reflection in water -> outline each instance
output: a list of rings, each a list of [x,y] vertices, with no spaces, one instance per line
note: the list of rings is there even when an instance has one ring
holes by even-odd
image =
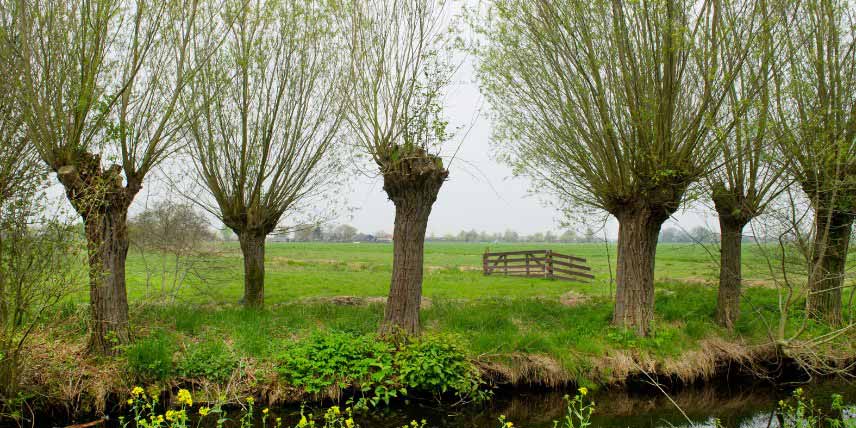
[[[765,385],[736,384],[683,389],[670,397],[684,411],[685,415],[666,397],[655,390],[638,393],[609,391],[590,394],[597,404],[592,420],[593,427],[609,428],[714,427],[714,419],[719,419],[724,427],[745,428],[764,428],[777,426],[776,421],[772,420],[778,400],[789,397],[792,390]],[[426,419],[429,427],[444,428],[499,428],[498,418],[502,414],[518,428],[553,428],[553,420],[560,420],[565,414],[564,394],[557,392],[500,392],[488,404],[449,408],[429,400],[415,400],[356,418],[363,428],[398,428],[414,420]],[[821,409],[829,409],[831,394],[843,394],[846,403],[856,403],[856,385],[837,380],[803,386],[807,397],[813,399]],[[284,426],[295,426],[299,420],[299,406],[272,410],[267,428],[275,417],[283,417]],[[38,424],[39,427],[63,426],[66,424]],[[320,415],[324,411],[317,408],[313,412]],[[117,426],[115,418],[109,426]],[[226,424],[228,428],[240,424]]]
[[[778,400],[789,397],[791,390],[758,385],[732,386],[726,386],[685,389],[672,395],[674,402],[682,409],[684,414],[664,395],[649,391],[644,394],[621,392],[603,392],[592,395],[598,407],[592,419],[593,426],[603,428],[714,427],[714,419],[719,419],[724,427],[762,428],[770,426]],[[441,428],[498,428],[497,418],[503,414],[518,427],[533,428],[552,428],[554,420],[560,420],[566,412],[562,393],[531,392],[533,393],[499,394],[488,406],[474,406],[453,410],[435,406],[428,402],[416,402],[370,417],[361,418],[365,428],[398,428],[413,419],[427,419],[430,426]],[[804,387],[808,396],[814,398],[821,408],[828,408],[831,394],[840,392],[848,403],[856,403],[856,386],[838,381],[831,381]]]

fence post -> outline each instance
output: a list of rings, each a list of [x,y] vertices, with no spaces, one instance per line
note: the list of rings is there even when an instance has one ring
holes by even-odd
[[[553,277],[552,250],[546,250],[545,257],[545,278],[549,278],[552,279]]]
[[[503,255],[502,258],[504,262],[504,273],[507,277],[508,273],[508,264],[507,255]]]
[[[483,273],[485,276],[489,275],[488,264],[488,254],[486,251],[483,255]]]
[[[525,255],[525,262],[526,276],[528,277],[530,274],[530,255],[531,254],[527,253]]]

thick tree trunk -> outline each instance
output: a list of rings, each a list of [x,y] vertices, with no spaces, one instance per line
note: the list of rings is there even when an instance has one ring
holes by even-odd
[[[90,279],[90,302],[92,314],[92,325],[89,345],[92,352],[103,354],[115,354],[115,346],[130,343],[130,333],[126,287],[125,266],[129,243],[127,227],[127,219],[128,205],[119,203],[99,212],[88,213],[84,217],[86,239],[87,237]]]
[[[854,219],[852,215],[836,211],[830,215],[828,210],[819,208],[816,212],[817,217],[815,223],[815,238],[813,246],[812,263],[810,267],[809,282],[807,301],[807,311],[812,318],[824,321],[834,325],[839,325],[842,321],[842,289],[845,273],[845,267],[849,245],[850,237]]]
[[[726,214],[720,213],[719,219],[721,235],[721,247],[719,287],[716,314],[715,318],[718,324],[731,330],[739,317],[740,313],[741,281],[742,283],[741,271],[742,231],[746,223],[744,221],[731,218]]]
[[[422,292],[424,243],[427,224],[433,204],[448,173],[445,169],[439,167],[432,161],[416,166],[417,159],[405,168],[384,174],[384,189],[396,207],[393,241],[393,270],[389,294],[382,323],[380,327],[380,333],[386,335],[406,334],[413,335],[420,333],[419,314]]]
[[[245,307],[252,308],[262,308],[264,304],[265,254],[265,243],[266,233],[248,232],[239,233],[239,239],[244,261],[244,296],[242,300]]]
[[[89,153],[78,153],[74,162],[66,165],[52,165],[56,170],[57,176],[64,187],[68,200],[83,219],[87,243],[90,286],[90,301],[92,320],[89,344],[90,352],[106,355],[115,354],[117,345],[122,345],[130,342],[130,330],[126,287],[125,266],[129,243],[127,224],[128,209],[134,197],[141,188],[140,180],[129,177],[127,185],[123,186],[122,168],[117,164],[102,170],[100,155]]]
[[[617,214],[619,225],[616,277],[616,298],[613,316],[613,325],[635,330],[639,335],[647,336],[654,313],[654,272],[656,248],[661,225],[669,216],[646,207],[627,209]]]

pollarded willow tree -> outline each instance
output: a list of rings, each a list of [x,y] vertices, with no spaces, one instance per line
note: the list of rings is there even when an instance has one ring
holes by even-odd
[[[453,71],[447,56],[450,51],[448,6],[446,1],[379,0],[350,2],[346,19],[350,27],[351,73],[353,83],[347,116],[349,127],[358,148],[373,160],[383,178],[383,188],[395,206],[393,270],[388,300],[380,330],[384,334],[417,334],[420,329],[419,321],[423,276],[424,241],[429,215],[448,173],[439,154],[442,144],[448,140],[447,123],[442,116],[442,90],[449,82]]]
[[[129,243],[127,232],[127,213],[147,174],[174,150],[180,117],[176,114],[179,98],[193,75],[191,41],[208,23],[197,22],[200,0],[137,1],[109,0],[56,0],[30,1],[16,0],[21,41],[15,71],[21,83],[20,100],[30,140],[41,158],[57,176],[71,205],[83,219],[88,250],[91,316],[90,351],[109,354],[117,344],[128,343],[130,336],[125,275],[125,264]]]
[[[810,256],[807,301],[807,312],[814,318],[838,324],[842,321],[842,289],[844,285],[845,267],[853,223],[856,218],[856,4],[850,0],[804,0],[796,2],[777,2],[778,19],[785,24],[786,30],[778,33],[780,46],[773,72],[774,86],[772,116],[779,136],[778,142],[785,157],[791,159],[789,170],[811,202],[814,212],[813,243]]]
[[[735,9],[724,9],[723,51],[736,50],[749,52],[742,65],[727,63],[728,56],[723,58],[723,67],[736,76],[733,85],[728,88],[723,111],[732,123],[717,161],[718,167],[706,180],[719,219],[721,240],[720,270],[716,320],[722,326],[732,329],[740,314],[743,228],[754,218],[762,214],[769,203],[777,197],[787,184],[783,177],[785,160],[777,153],[775,130],[770,118],[771,70],[775,59],[773,32],[781,30],[766,0],[757,3],[755,12]]]
[[[722,49],[723,7],[739,7],[727,1],[666,0],[634,2],[598,0],[493,0],[488,23],[478,28],[483,34],[479,75],[496,118],[495,141],[519,170],[535,179],[541,189],[548,189],[572,209],[584,206],[606,211],[617,218],[619,224],[616,299],[612,322],[647,336],[654,313],[654,259],[660,226],[680,207],[690,185],[706,175],[720,147],[712,132],[722,121],[720,110],[733,79],[721,65],[742,63],[742,52]]]
[[[347,85],[346,53],[342,51],[334,13],[335,2],[304,0],[284,2],[269,0],[229,0],[219,15],[211,18],[229,24],[224,45],[201,69],[185,102],[189,147],[199,175],[214,202],[207,208],[238,236],[244,260],[244,304],[249,307],[262,307],[264,303],[264,265],[266,237],[276,229],[285,215],[299,208],[310,199],[329,190],[325,187],[338,177],[338,163],[332,149],[344,113],[343,100]],[[213,39],[203,43],[218,43]]]

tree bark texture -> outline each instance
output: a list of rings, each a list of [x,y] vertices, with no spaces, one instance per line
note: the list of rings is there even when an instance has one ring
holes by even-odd
[[[90,301],[92,320],[89,344],[90,352],[107,355],[116,354],[116,346],[131,342],[126,286],[125,267],[129,243],[127,224],[128,209],[133,198],[142,187],[132,177],[124,187],[120,168],[117,164],[103,171],[100,164],[100,156],[88,153],[79,154],[73,163],[56,168],[58,177],[65,189],[67,198],[83,219],[87,244],[90,287]]]
[[[647,337],[654,314],[654,273],[656,249],[660,228],[669,215],[662,210],[639,204],[635,204],[616,213],[619,224],[616,276],[616,297],[613,316],[614,325],[634,330],[639,335]]]
[[[439,166],[431,156],[400,163],[395,170],[384,172],[384,189],[395,206],[395,219],[393,239],[393,269],[391,283],[383,320],[380,327],[380,333],[386,335],[396,335],[401,334],[414,335],[420,332],[419,315],[422,292],[424,243],[428,219],[434,203],[442,185],[448,175],[448,171]]]
[[[842,321],[842,288],[844,284],[845,268],[854,216],[849,213],[837,211],[830,212],[828,208],[820,207],[816,209],[815,234],[808,284],[807,307],[808,314],[814,319],[824,321],[834,325],[839,325]]]
[[[90,347],[93,351],[104,354],[112,354],[116,345],[130,343],[130,334],[125,272],[125,266],[129,245],[127,226],[127,206],[114,206],[109,210],[88,216],[85,222],[85,228],[88,246],[90,281],[90,301],[93,319]]]
[[[265,256],[265,242],[266,234],[249,231],[239,233],[239,240],[243,256],[244,264],[244,293],[243,302],[246,307],[253,308],[262,308],[264,304]]]
[[[746,223],[741,219],[736,219],[725,213],[720,213],[719,218],[721,236],[719,288],[715,318],[718,324],[731,330],[739,318],[742,280],[741,271],[742,260],[741,256],[742,246],[742,231]]]

